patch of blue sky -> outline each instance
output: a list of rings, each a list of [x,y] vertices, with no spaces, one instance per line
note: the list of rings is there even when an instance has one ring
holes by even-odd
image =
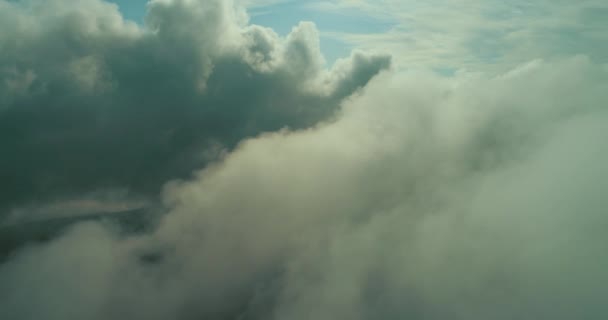
[[[112,2],[116,3],[119,7],[122,14],[125,19],[131,20],[139,24],[143,24],[143,21],[146,14],[146,5],[149,0],[113,0]]]
[[[337,59],[349,56],[352,50],[353,50],[353,46],[340,40],[333,37],[328,37],[321,35],[320,40],[320,47],[327,64],[332,65]]]

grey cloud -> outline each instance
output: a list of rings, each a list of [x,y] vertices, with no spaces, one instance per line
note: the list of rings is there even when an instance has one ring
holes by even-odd
[[[104,319],[112,317],[138,319],[534,319],[603,318],[607,261],[605,225],[608,150],[604,141],[608,116],[605,107],[608,70],[581,57],[551,61],[535,61],[499,76],[462,74],[447,79],[427,74],[394,73],[379,76],[345,104],[335,120],[301,131],[280,131],[244,141],[222,159],[199,171],[194,179],[173,181],[165,186],[162,199],[169,210],[154,233],[136,236],[115,235],[112,225],[86,223],[75,226],[59,240],[22,250],[0,268],[0,317],[18,319]]]
[[[302,23],[286,38],[280,38],[272,30],[247,24],[247,15],[228,1],[151,1],[144,28],[122,19],[115,5],[96,0],[78,1],[38,1],[0,2],[0,143],[3,155],[0,162],[0,210],[76,197],[80,194],[103,190],[126,189],[138,196],[155,197],[166,180],[187,177],[194,170],[215,159],[222,149],[229,150],[244,138],[286,127],[294,129],[306,128],[332,117],[343,99],[363,86],[382,69],[388,68],[390,60],[387,56],[366,56],[358,53],[348,60],[348,74],[340,79],[324,67],[314,24]]]

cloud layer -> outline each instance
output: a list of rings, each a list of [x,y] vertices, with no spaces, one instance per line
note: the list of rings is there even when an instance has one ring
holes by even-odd
[[[166,211],[154,232],[127,235],[110,221],[87,221],[73,225],[53,241],[26,246],[0,266],[0,318],[5,319],[350,319],[470,319],[606,319],[608,225],[606,190],[608,186],[608,144],[604,143],[608,126],[608,68],[584,56],[532,61],[497,75],[462,72],[448,78],[425,72],[384,72],[368,81],[389,63],[387,58],[356,54],[324,72],[311,24],[301,24],[285,39],[280,39],[269,30],[240,24],[241,15],[218,2],[158,1],[151,3],[147,31],[121,24],[125,47],[138,52],[145,43],[141,61],[122,54],[115,58],[124,63],[142,64],[132,90],[121,91],[115,79],[111,99],[150,96],[140,108],[132,99],[122,104],[93,104],[94,110],[128,108],[123,115],[125,135],[108,141],[125,143],[117,152],[140,148],[141,141],[130,140],[134,134],[165,134],[164,121],[193,122],[190,134],[233,147],[220,156],[179,168],[201,168],[193,176],[162,183],[161,202]],[[50,90],[33,84],[44,73],[19,71],[5,85],[4,99],[18,101],[15,90]],[[6,115],[21,107],[48,122],[46,105],[10,103]],[[231,124],[226,127],[194,126],[209,115]],[[160,116],[150,123],[139,119],[144,109]],[[79,95],[62,97],[60,101],[91,101]],[[132,125],[149,125],[149,131],[138,132]],[[208,150],[207,140],[196,140],[201,150]],[[122,170],[142,167],[126,161]],[[111,161],[118,166],[126,160],[119,155]],[[48,132],[31,126],[21,132]],[[113,38],[103,48],[124,42]],[[86,81],[66,82],[62,85],[83,85]],[[199,65],[185,66],[183,61],[199,61]],[[180,46],[200,48],[193,51],[176,49]],[[213,20],[214,30],[202,28]],[[59,141],[73,143],[66,134]],[[48,104],[61,111],[63,104]],[[196,105],[205,117],[197,118]],[[216,19],[229,16],[229,24]]]
[[[56,241],[23,250],[0,269],[3,318],[20,319],[105,319],[109,317],[140,319],[446,319],[550,319],[601,318],[606,316],[602,298],[606,296],[605,215],[608,148],[604,142],[608,114],[602,103],[607,98],[608,70],[582,57],[553,61],[536,61],[499,76],[463,75],[449,79],[423,74],[383,75],[344,106],[337,120],[302,131],[270,133],[242,143],[224,159],[199,172],[194,180],[172,182],[165,187],[164,204],[171,209],[153,235],[125,237],[115,234],[109,225],[83,222]]]

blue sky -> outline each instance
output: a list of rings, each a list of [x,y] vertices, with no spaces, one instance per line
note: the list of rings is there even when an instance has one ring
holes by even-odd
[[[139,22],[143,21],[143,17],[145,16],[146,10],[146,4],[149,0],[115,0],[114,2],[118,4],[122,13],[125,18]]]

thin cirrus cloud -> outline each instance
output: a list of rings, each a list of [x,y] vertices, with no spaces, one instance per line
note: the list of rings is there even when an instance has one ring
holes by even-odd
[[[301,24],[284,40],[267,29],[244,24],[241,10],[219,1],[154,1],[147,19],[150,34],[140,28],[99,22],[88,26],[117,28],[122,37],[103,38],[105,46],[121,44],[135,51],[142,36],[154,65],[170,56],[171,65],[145,74],[148,81],[123,89],[117,84],[98,87],[88,59],[77,63],[80,80],[62,86],[87,86],[88,90],[125,90],[113,99],[138,92],[145,83],[152,109],[171,119],[201,121],[174,102],[225,106],[238,109],[239,121],[232,119],[230,129],[195,133],[205,137],[212,132],[222,151],[218,156],[215,144],[197,144],[197,151],[210,153],[210,160],[191,166],[195,174],[159,179],[161,220],[150,230],[136,234],[122,232],[113,221],[84,221],[73,224],[51,240],[20,248],[0,264],[0,318],[5,319],[378,319],[605,319],[607,226],[608,148],[605,139],[608,122],[608,67],[591,53],[566,56],[563,52],[534,58],[514,67],[506,60],[503,72],[457,72],[448,77],[435,73],[434,66],[388,69],[388,57],[355,54],[328,70],[323,69],[312,24]],[[3,90],[12,90],[4,102],[54,85],[35,85],[41,71],[33,67],[12,73]],[[271,93],[292,107],[276,115],[271,98],[256,102]],[[94,205],[101,197],[89,192],[82,200],[68,203]],[[263,118],[282,125],[263,127]],[[258,130],[243,135],[241,130],[249,125]],[[121,140],[132,149],[138,145],[125,137]],[[129,66],[131,56],[122,54],[120,61]],[[87,5],[108,6],[104,3],[90,0]],[[21,23],[23,30],[33,30],[29,23]],[[255,113],[242,105],[259,106]],[[185,68],[183,61],[200,61]],[[329,106],[327,112],[315,113],[322,106]],[[63,15],[58,21],[75,23]],[[116,104],[116,108],[131,108],[129,104]],[[159,119],[151,128],[163,128]],[[66,4],[57,0],[44,6]],[[43,30],[62,29],[52,24]],[[210,113],[218,119],[227,113]],[[161,107],[171,103],[171,113]],[[163,85],[149,84],[152,78]]]
[[[356,47],[391,52],[395,58],[395,63],[405,68],[422,65],[440,69],[459,70],[457,69],[503,71],[525,62],[529,59],[550,56],[569,56],[577,54],[584,54],[599,62],[608,62],[608,47],[604,41],[605,22],[608,18],[608,5],[602,0],[588,0],[575,2],[535,1],[446,1],[442,0],[424,1],[364,1],[338,0],[311,2],[306,6],[319,12],[343,12],[354,9],[365,12],[374,17],[395,24],[389,32],[346,32],[339,30],[327,30],[321,34],[325,37],[338,39]]]

